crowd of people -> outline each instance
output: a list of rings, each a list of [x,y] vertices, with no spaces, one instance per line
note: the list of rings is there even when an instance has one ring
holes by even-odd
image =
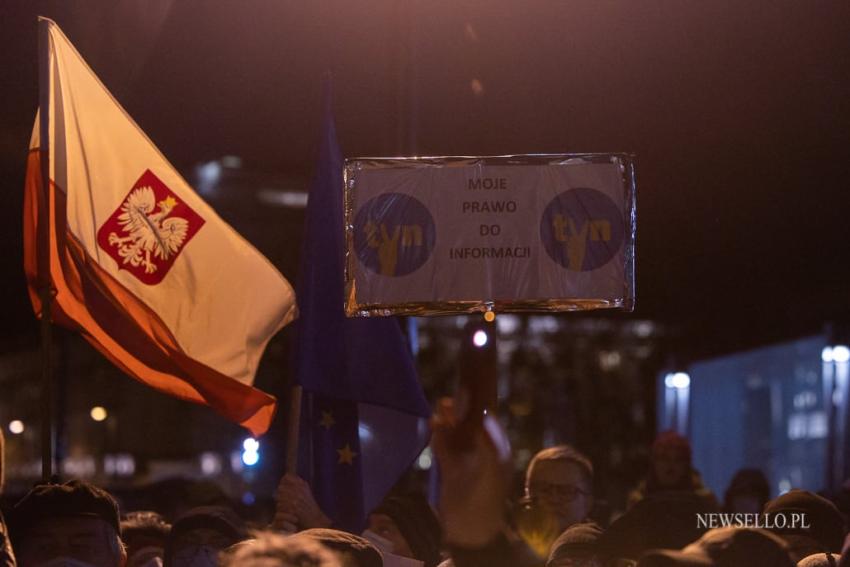
[[[366,528],[360,535],[339,530],[314,500],[309,484],[293,474],[284,474],[275,493],[275,518],[266,526],[250,526],[233,509],[223,505],[196,506],[171,517],[167,511],[120,511],[116,498],[102,488],[80,480],[36,485],[7,512],[8,525],[0,515],[0,567],[20,566],[75,567],[206,567],[215,565],[257,567],[452,567],[531,567],[794,566],[850,566],[850,545],[845,545],[845,517],[833,502],[815,493],[794,489],[771,500],[766,476],[754,468],[737,472],[720,504],[691,465],[691,450],[687,439],[673,432],[662,433],[652,446],[651,465],[644,481],[630,494],[626,510],[611,517],[600,517],[594,502],[594,469],[591,461],[571,446],[561,445],[540,450],[526,468],[523,498],[510,504],[511,453],[504,430],[491,415],[473,421],[457,416],[452,401],[440,401],[432,422],[432,449],[441,472],[438,505],[433,508],[423,494],[394,491],[368,515]]]

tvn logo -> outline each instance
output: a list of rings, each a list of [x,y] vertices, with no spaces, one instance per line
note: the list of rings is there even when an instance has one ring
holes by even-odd
[[[420,225],[397,225],[390,231],[385,222],[378,225],[372,221],[368,221],[364,228],[365,237],[369,247],[377,250],[381,276],[395,276],[400,249],[412,247],[420,247],[424,245],[423,230]]]
[[[540,226],[541,239],[550,258],[567,270],[586,272],[600,268],[612,260],[621,248],[626,238],[626,225],[618,205],[607,195],[597,190],[589,188],[574,188],[559,194],[551,200],[544,210]]]
[[[382,276],[397,277],[408,275],[420,268],[429,258],[436,242],[436,230],[433,218],[428,209],[418,200],[408,195],[396,193],[385,193],[367,201],[356,215],[354,225],[354,244],[359,258],[367,269]]]
[[[578,226],[573,218],[567,217],[559,213],[554,215],[552,222],[555,240],[565,245],[569,266],[579,267],[583,265],[586,252],[588,239],[592,242],[610,242],[612,238],[611,222],[604,219],[595,219],[582,223]]]

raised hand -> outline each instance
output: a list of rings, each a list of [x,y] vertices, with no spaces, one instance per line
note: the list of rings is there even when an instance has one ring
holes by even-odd
[[[485,416],[477,428],[462,427],[462,421],[457,416],[453,400],[444,399],[439,401],[432,422],[432,436],[431,445],[441,473],[441,485],[439,511],[444,526],[446,542],[451,545],[469,548],[483,547],[500,535],[505,527],[505,502],[510,476],[510,449],[507,437],[496,419],[491,416]]]
[[[314,528],[326,528],[331,526],[331,520],[326,516],[317,503],[307,482],[296,475],[288,473],[282,477],[275,493],[276,509],[274,518],[271,527],[276,530],[292,533],[305,529]]]

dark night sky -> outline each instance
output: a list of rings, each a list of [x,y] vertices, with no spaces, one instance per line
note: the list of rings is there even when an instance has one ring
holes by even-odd
[[[0,126],[0,181],[3,190],[0,294],[5,300],[1,339],[35,343],[35,325],[26,297],[21,265],[20,213],[26,149],[37,101],[36,14],[53,17],[115,96],[178,169],[228,154],[240,155],[250,169],[296,175],[309,175],[318,134],[321,78],[325,69],[334,72],[337,123],[345,156],[415,153],[425,155],[628,151],[638,155],[637,317],[657,319],[680,327],[694,351],[705,352],[739,348],[819,330],[826,321],[846,322],[850,311],[850,175],[850,4],[844,1],[526,1],[379,0],[355,2],[149,0],[32,2],[7,0],[0,5],[0,93],[3,111]],[[477,95],[471,85],[475,78],[482,88]]]

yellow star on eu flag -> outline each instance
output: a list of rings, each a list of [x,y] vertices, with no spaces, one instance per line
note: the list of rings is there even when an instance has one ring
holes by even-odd
[[[339,456],[338,464],[347,464],[352,465],[354,458],[359,454],[353,451],[352,451],[349,444],[346,444],[342,449],[338,449],[337,452]]]
[[[327,411],[322,411],[322,416],[319,422],[320,426],[328,430],[336,423],[333,417],[331,412]]]

